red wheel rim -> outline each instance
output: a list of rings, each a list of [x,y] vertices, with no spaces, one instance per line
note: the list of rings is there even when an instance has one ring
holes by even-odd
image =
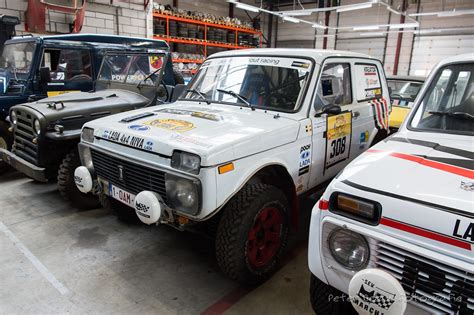
[[[281,228],[283,221],[282,213],[275,207],[268,207],[262,209],[257,215],[253,225],[248,234],[247,251],[248,262],[254,267],[262,267],[268,264],[274,257],[280,249],[281,241]]]

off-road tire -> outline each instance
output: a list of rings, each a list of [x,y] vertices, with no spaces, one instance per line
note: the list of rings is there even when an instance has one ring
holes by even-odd
[[[328,285],[320,280],[315,276],[311,273],[310,286],[310,299],[312,307],[314,311],[317,315],[327,315],[352,314],[356,315],[357,313],[352,306],[349,301],[348,296],[344,294],[338,290]]]
[[[223,211],[217,230],[215,243],[216,257],[218,265],[226,275],[244,285],[256,285],[266,280],[276,271],[279,261],[285,250],[288,238],[288,218],[289,208],[287,199],[284,193],[275,187],[268,185],[259,183],[257,184],[248,184],[232,198],[222,211]],[[256,219],[264,210],[270,208],[274,208],[281,212],[281,220],[279,235],[279,248],[271,259],[264,265],[257,268],[250,263],[249,246],[250,231],[255,227]]]
[[[0,122],[0,148],[8,149],[10,152],[12,143],[13,142],[12,137],[9,137],[8,125],[4,122]],[[7,163],[0,160],[0,175],[6,173],[7,171],[12,169]]]
[[[100,205],[99,199],[91,193],[85,194],[79,191],[74,180],[74,170],[81,165],[80,159],[77,150],[73,149],[63,159],[58,171],[57,183],[60,194],[64,199],[70,201],[73,206],[79,209],[84,210],[98,208]]]
[[[99,195],[99,200],[102,207],[107,210],[116,215],[119,220],[125,223],[130,224],[138,224],[141,222],[136,214],[134,209],[129,207],[114,199],[101,192]]]

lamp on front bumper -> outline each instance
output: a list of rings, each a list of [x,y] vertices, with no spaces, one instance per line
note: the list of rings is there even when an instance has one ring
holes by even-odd
[[[200,187],[199,180],[195,179],[189,179],[177,176],[167,173],[165,176],[165,180],[166,190],[168,198],[168,202],[170,207],[179,211],[187,214],[194,215],[198,213],[199,209]]]
[[[181,170],[193,174],[199,174],[201,161],[200,156],[190,153],[179,151],[174,151],[171,160],[171,166],[176,169]]]
[[[366,267],[369,259],[370,253],[369,247],[364,237],[359,234],[346,229],[339,228],[331,232],[328,241],[328,245],[331,253],[335,260],[346,268],[353,270],[359,270]]]
[[[93,143],[94,141],[94,129],[86,127],[85,126],[82,130],[81,137],[82,140],[86,142]]]
[[[17,114],[15,113],[16,112],[12,110],[10,114],[10,122],[14,125],[18,124],[17,123]]]
[[[335,193],[330,197],[329,208],[330,211],[343,216],[372,225],[378,225],[381,215],[381,205],[377,202],[341,193]]]

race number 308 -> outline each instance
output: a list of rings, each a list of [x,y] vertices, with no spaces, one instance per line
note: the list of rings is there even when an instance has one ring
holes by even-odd
[[[336,157],[344,153],[346,149],[346,138],[348,137],[341,137],[343,138],[339,138],[332,141],[330,145],[331,145],[331,149],[330,156],[331,159]]]

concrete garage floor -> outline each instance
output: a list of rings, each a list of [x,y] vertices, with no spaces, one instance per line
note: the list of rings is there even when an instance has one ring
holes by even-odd
[[[0,177],[0,313],[138,313],[173,314],[312,314],[308,294],[309,280],[306,244],[309,212],[317,199],[309,198],[304,200],[301,232],[292,237],[285,263],[273,278],[257,288],[251,289],[239,287],[235,282],[229,280],[219,272],[213,253],[213,243],[204,236],[180,232],[166,226],[155,227],[125,224],[103,209],[87,211],[77,211],[61,199],[54,184],[44,184],[36,183],[15,172]]]

